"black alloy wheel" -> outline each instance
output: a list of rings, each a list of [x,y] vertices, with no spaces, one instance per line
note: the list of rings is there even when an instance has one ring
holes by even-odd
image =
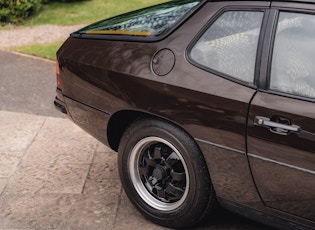
[[[137,191],[146,203],[157,210],[166,211],[172,210],[178,208],[185,201],[189,188],[189,177],[187,167],[183,158],[172,144],[161,138],[152,136],[144,138],[135,145],[130,154],[129,163],[129,170],[131,179],[134,186]]]

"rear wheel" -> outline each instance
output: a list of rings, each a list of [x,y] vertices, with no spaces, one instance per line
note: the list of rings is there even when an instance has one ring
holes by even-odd
[[[216,205],[216,201],[214,192],[203,156],[198,147],[192,138],[182,130],[175,126],[166,122],[158,120],[145,119],[135,122],[127,129],[122,138],[119,148],[119,156],[118,161],[119,171],[123,186],[128,197],[144,216],[157,223],[169,227],[178,228],[192,226],[199,222],[213,210]]]

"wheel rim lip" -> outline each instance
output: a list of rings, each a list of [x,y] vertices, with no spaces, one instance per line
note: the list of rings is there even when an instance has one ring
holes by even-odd
[[[146,137],[140,140],[133,148],[129,157],[128,162],[128,168],[131,180],[135,189],[144,202],[153,208],[162,211],[171,211],[176,209],[182,205],[186,199],[188,194],[189,188],[189,176],[187,166],[185,160],[175,146],[168,141],[159,137],[152,136],[150,137]],[[170,203],[163,202],[154,197],[147,189],[143,183],[140,176],[139,169],[139,160],[141,156],[144,149],[151,145],[158,143],[162,143],[166,145],[172,149],[177,155],[180,159],[185,171],[186,179],[186,187],[184,193],[180,199],[176,202]]]

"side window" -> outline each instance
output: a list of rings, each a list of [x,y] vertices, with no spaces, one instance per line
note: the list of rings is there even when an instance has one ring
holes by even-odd
[[[257,49],[259,37],[263,16],[263,12],[241,11],[228,11],[221,15],[205,32],[191,50],[190,57],[197,63],[207,68],[224,74],[245,82],[253,83],[254,79],[255,65]]]
[[[272,61],[270,81],[270,89],[279,91],[300,96],[303,96],[315,98],[315,20],[315,16],[307,14],[281,12],[279,18],[276,33]]]

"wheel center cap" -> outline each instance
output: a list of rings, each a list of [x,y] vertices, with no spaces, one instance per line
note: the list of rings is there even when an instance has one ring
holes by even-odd
[[[153,176],[159,181],[163,179],[165,177],[166,177],[167,174],[165,169],[163,167],[159,166],[157,166],[153,171]]]

